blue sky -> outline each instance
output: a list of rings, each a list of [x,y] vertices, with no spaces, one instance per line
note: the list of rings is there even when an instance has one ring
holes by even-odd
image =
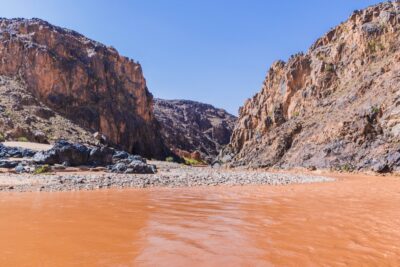
[[[67,1],[47,0],[0,0],[0,17],[39,17],[57,25],[75,30],[93,39],[114,47],[123,55],[134,59],[142,64],[149,88],[155,97],[170,99],[189,99],[209,103],[235,114],[244,101],[260,90],[262,82],[271,63],[278,59],[286,60],[290,55],[300,51],[306,51],[313,42],[332,27],[347,19],[354,9],[360,9],[381,1],[365,0],[336,0],[332,1],[316,0],[293,0],[279,1],[257,0],[123,0],[116,1],[90,0],[71,0]]]

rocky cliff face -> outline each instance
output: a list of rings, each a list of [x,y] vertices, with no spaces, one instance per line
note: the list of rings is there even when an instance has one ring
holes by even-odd
[[[96,141],[91,132],[86,129],[79,126],[58,113],[55,112],[39,101],[28,91],[25,84],[18,79],[0,76],[0,142],[7,140],[19,140],[43,143],[53,143],[57,140],[61,139],[65,139],[76,142],[91,144],[95,144]]]
[[[383,3],[352,14],[348,20],[333,29],[314,43],[307,53],[294,55],[287,62],[279,61],[274,63],[269,70],[261,91],[246,102],[242,108],[229,145],[221,154],[220,159],[234,166],[244,165],[258,167],[308,167],[350,169],[371,169],[377,171],[399,170],[400,160],[400,86],[400,5],[397,1]]]
[[[218,153],[222,146],[228,144],[233,128],[236,117],[228,113],[222,109],[218,109],[210,105],[192,101],[184,100],[169,100],[155,99],[155,104],[154,109],[156,119],[160,122],[162,135],[167,145],[177,154],[181,156],[200,159],[210,162]]]
[[[158,128],[153,116],[152,103],[152,96],[147,89],[141,66],[128,58],[120,56],[116,50],[89,39],[73,31],[57,27],[38,19],[0,19],[0,75],[11,77],[16,77],[21,80],[35,97],[53,110],[68,118],[83,127],[104,134],[113,143],[133,153],[137,153],[147,157],[164,158],[167,151],[158,133]]]

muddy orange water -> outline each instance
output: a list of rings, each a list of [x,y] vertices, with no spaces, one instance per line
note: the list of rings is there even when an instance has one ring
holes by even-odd
[[[303,185],[295,185],[276,187],[269,186],[201,188],[193,189],[110,190],[86,192],[36,193],[0,193],[0,266],[220,266],[356,266],[400,266],[400,178],[386,177],[359,177],[341,178],[337,182]]]

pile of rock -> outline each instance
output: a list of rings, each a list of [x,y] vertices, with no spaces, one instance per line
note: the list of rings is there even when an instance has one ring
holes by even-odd
[[[11,148],[0,145],[0,168],[15,168],[16,173],[21,173],[25,172],[29,173],[45,166],[53,166],[54,168],[65,167],[87,166],[92,167],[105,167],[107,171],[115,173],[156,173],[156,166],[147,164],[145,159],[140,156],[130,154],[124,151],[120,151],[106,146],[99,146],[91,147],[75,143],[71,143],[63,140],[57,142],[52,148],[46,151],[35,152],[30,150],[18,148]],[[10,160],[11,157],[24,158],[16,160]]]
[[[114,173],[143,173],[141,174],[150,173],[157,173],[156,165],[147,164],[145,159],[140,156],[136,155],[132,155],[126,152],[122,151],[116,151],[113,155],[112,160],[114,164],[108,166],[109,170]]]
[[[35,153],[35,151],[29,149],[14,147],[7,147],[0,143],[0,159],[9,158],[15,158],[32,157]]]
[[[0,168],[14,168],[22,161],[14,160],[11,159],[15,158],[29,158],[34,156],[35,155],[35,151],[28,149],[21,148],[15,147],[7,147],[0,143]]]

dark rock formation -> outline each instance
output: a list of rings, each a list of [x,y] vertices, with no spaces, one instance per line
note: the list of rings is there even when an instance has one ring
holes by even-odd
[[[229,144],[220,155],[220,160],[228,163],[232,166],[276,167],[287,168],[300,166],[305,167],[330,168],[346,170],[374,170],[380,172],[399,170],[400,132],[400,5],[398,1],[384,3],[354,12],[348,20],[331,30],[324,36],[316,41],[307,53],[294,55],[287,62],[279,61],[273,64],[268,73],[261,91],[246,102],[240,111],[240,115]]]
[[[114,173],[122,173],[129,174],[136,173],[147,174],[151,174],[156,173],[156,169],[154,165],[147,164],[141,161],[135,160],[134,160],[129,163],[122,163],[124,162],[117,163],[111,167],[110,171]]]
[[[177,154],[181,156],[193,158],[197,160],[202,160],[211,161],[218,153],[221,147],[229,142],[230,138],[236,118],[222,109],[218,109],[210,105],[192,101],[184,100],[169,100],[155,99],[154,111],[155,115],[161,126],[161,133],[167,146]]]
[[[15,158],[32,157],[35,153],[35,151],[28,149],[21,148],[17,147],[7,147],[0,143],[0,159],[9,158]]]
[[[20,161],[12,160],[0,160],[0,168],[5,168],[9,169],[10,168],[14,168],[20,164]]]
[[[120,56],[116,50],[89,39],[73,31],[54,26],[39,19],[0,19],[0,75],[18,78],[33,95],[37,101],[41,101],[52,110],[68,118],[75,123],[94,132],[98,131],[106,136],[111,143],[119,146],[125,150],[148,157],[165,158],[168,152],[161,139],[157,125],[153,117],[152,96],[147,89],[141,66],[130,59]],[[37,110],[36,115],[43,118],[50,118],[55,113],[44,110]]]
[[[89,160],[89,156],[92,151],[87,147],[83,145],[70,143],[66,141],[59,141],[54,145],[52,149],[43,152],[39,152],[34,155],[34,162],[42,164],[62,164],[66,166],[78,166],[87,164]],[[98,149],[94,148],[93,150]]]
[[[88,157],[89,164],[96,166],[102,166],[110,164],[113,162],[113,155],[117,152],[108,147],[107,147],[101,146],[103,147],[96,147],[92,149],[91,150],[89,154],[89,159]]]
[[[67,141],[60,140],[50,149],[46,151],[34,152],[33,150],[11,147],[7,147],[0,144],[0,168],[15,168],[16,173],[33,172],[39,168],[48,168],[48,165],[76,166],[105,167],[111,172],[128,174],[133,173],[142,173],[147,174],[156,173],[157,169],[154,165],[147,164],[145,159],[138,155],[133,155],[124,151],[120,151],[104,146],[97,146],[91,147],[76,143],[71,143]],[[15,160],[10,160],[11,157],[20,158]]]

